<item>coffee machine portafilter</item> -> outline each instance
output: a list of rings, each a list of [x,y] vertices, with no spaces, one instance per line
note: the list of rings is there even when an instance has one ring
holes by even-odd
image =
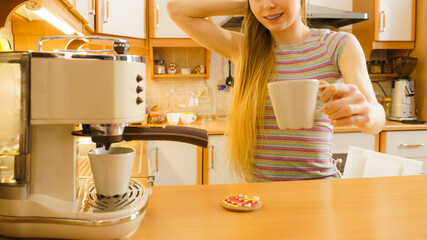
[[[119,239],[128,237],[137,230],[145,214],[151,190],[136,181],[130,180],[128,192],[122,196],[101,199],[96,193],[92,178],[76,178],[76,136],[90,136],[94,142],[107,148],[114,142],[138,140],[166,140],[179,141],[206,147],[208,134],[205,130],[174,126],[167,126],[162,128],[135,126],[128,124],[144,120],[146,111],[145,78],[146,66],[144,58],[140,56],[74,52],[42,52],[0,52],[0,89],[10,89],[9,94],[0,94],[0,165],[13,169],[6,171],[0,170],[0,235],[11,237],[34,238],[75,239]],[[82,130],[76,132],[76,125],[83,125]]]

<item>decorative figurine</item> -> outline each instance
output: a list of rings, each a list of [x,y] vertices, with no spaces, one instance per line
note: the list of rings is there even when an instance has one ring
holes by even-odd
[[[170,63],[168,69],[168,73],[171,74],[175,74],[176,72],[176,67],[177,67],[175,63]]]

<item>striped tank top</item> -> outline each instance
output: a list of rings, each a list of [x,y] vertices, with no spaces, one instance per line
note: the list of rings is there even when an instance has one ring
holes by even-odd
[[[264,120],[263,126],[258,125],[256,146],[252,171],[252,182],[273,181],[302,180],[328,178],[339,178],[339,173],[332,161],[331,146],[333,127],[327,115],[322,112],[315,115],[315,119],[313,127],[309,129],[287,130],[279,130],[270,100],[267,92]],[[351,34],[342,32],[335,32],[324,29],[312,29],[309,35],[302,43],[289,45],[281,45],[276,43],[274,49],[276,57],[277,73],[278,79],[273,79],[273,74],[268,81],[282,81],[300,79],[319,79],[331,84],[344,83],[338,67],[338,60],[344,44]],[[317,97],[317,107],[321,107],[323,103],[320,99],[320,90]]]

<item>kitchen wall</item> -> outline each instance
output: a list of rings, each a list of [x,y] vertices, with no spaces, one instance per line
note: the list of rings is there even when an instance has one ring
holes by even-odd
[[[228,75],[228,60],[225,58],[215,53],[211,53],[210,68],[210,75],[209,79],[199,78],[173,78],[149,79],[147,82],[147,104],[148,110],[155,105],[159,105],[162,110],[168,110],[169,104],[169,99],[172,91],[177,94],[191,94],[192,91],[196,96],[203,91],[205,91],[204,96],[208,95],[212,101],[210,107],[211,113],[214,113],[214,104],[215,92],[218,84],[225,84],[225,80]],[[171,61],[177,63],[177,73],[179,73],[180,68],[187,67],[192,69],[197,65],[203,64],[205,60],[205,52],[203,48],[158,48],[154,54],[154,59],[161,59],[165,60],[166,68]],[[234,78],[234,64],[232,64],[232,75]],[[200,114],[200,107],[193,110]]]

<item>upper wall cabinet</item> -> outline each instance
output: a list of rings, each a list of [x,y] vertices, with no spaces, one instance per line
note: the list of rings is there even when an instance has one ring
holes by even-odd
[[[194,41],[185,33],[169,18],[166,7],[168,0],[149,0],[149,7],[148,5],[149,13],[149,23],[150,45],[154,47],[200,47],[200,45]]]
[[[380,41],[414,41],[414,20],[413,22],[414,14],[414,0],[379,0],[379,13],[376,14],[375,18],[379,18],[376,31],[375,40]]]
[[[95,13],[96,1],[98,0],[61,0],[61,2],[65,4],[69,9],[69,11],[76,15],[79,19],[86,27],[90,32],[94,32],[95,28]]]
[[[150,0],[154,2],[153,3],[154,9],[153,8],[154,18],[152,24],[154,31],[152,35],[153,38],[189,38],[189,36],[180,29],[169,17],[166,9],[166,5],[169,0]]]
[[[95,0],[75,0],[74,7],[75,12],[81,16],[81,18],[85,20],[88,28],[93,32],[95,29],[95,9],[96,7]]]
[[[74,0],[60,0],[69,7],[72,7],[70,8],[74,7]]]
[[[97,19],[98,23],[97,28],[97,32],[100,33],[115,35],[128,37],[141,38],[145,38],[145,20],[146,4],[145,0],[128,0],[124,1],[118,0],[98,0],[98,8]]]
[[[369,14],[369,20],[354,24],[353,27],[353,33],[359,40],[365,53],[365,57],[369,58],[370,54],[373,49],[414,49],[415,43],[415,10],[416,0],[358,0],[353,2],[353,12],[363,12]]]

